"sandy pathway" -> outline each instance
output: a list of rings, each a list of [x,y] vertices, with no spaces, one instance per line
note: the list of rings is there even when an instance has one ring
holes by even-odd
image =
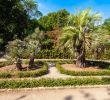
[[[49,73],[46,75],[39,77],[42,78],[74,78],[74,76],[73,76],[62,74],[58,71],[56,67],[49,67]]]
[[[26,92],[22,91],[10,92],[6,92],[0,93],[0,100],[110,100],[110,88],[84,88],[86,89],[82,88],[84,89],[66,89],[50,90],[41,90],[25,91]]]

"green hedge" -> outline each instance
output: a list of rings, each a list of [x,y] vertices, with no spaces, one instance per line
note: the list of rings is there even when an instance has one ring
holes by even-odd
[[[33,79],[28,80],[30,79],[19,80],[21,79],[17,80],[0,80],[0,89],[7,88],[27,88],[42,87],[47,87],[62,86],[75,86],[90,85],[109,85],[110,83],[110,78],[106,78],[98,79],[100,78],[95,78],[89,77],[91,78],[78,78],[62,79],[52,79],[48,78],[44,79],[37,79],[39,80]]]
[[[52,63],[56,63],[63,64],[67,63],[68,64],[75,63],[75,60],[69,59],[35,59],[34,63],[35,61],[35,64],[37,64],[41,63],[39,64],[51,62]],[[24,64],[28,64],[29,63],[29,59],[24,59],[23,62]]]
[[[35,70],[31,71],[33,70],[29,71],[19,71],[9,72],[11,71],[7,72],[0,72],[0,78],[7,78],[16,77],[20,78],[27,77],[35,77],[45,75],[47,72],[48,74],[48,68],[46,64],[42,66],[42,68]]]
[[[67,59],[74,58],[69,51],[65,50],[67,51],[52,49],[54,50],[43,50],[39,51],[37,55],[36,56],[37,59]]]
[[[63,74],[65,74],[73,76],[100,76],[105,75],[110,76],[110,70],[106,70],[98,71],[73,71],[64,69],[60,64],[56,64],[57,69]]]
[[[11,78],[12,76],[13,75],[9,72],[0,72],[0,78]]]
[[[4,62],[0,62],[0,67],[2,67],[13,64],[15,62],[11,61],[2,61]]]
[[[41,76],[47,74],[48,70],[48,67],[45,65],[43,65],[43,67],[39,69],[31,71],[21,71],[17,72],[15,76],[20,77],[18,78],[27,77],[34,77]]]

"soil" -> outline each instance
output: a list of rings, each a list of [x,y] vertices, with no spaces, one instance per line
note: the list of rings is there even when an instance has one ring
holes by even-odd
[[[77,65],[73,64],[63,64],[62,67],[67,70],[80,71],[96,71],[103,70],[101,69],[96,66],[87,66],[83,68],[79,68],[75,66]]]
[[[0,71],[17,71],[16,65],[15,64],[6,66],[0,68]],[[28,64],[22,64],[22,70],[25,71],[27,70],[28,66]],[[41,66],[34,66],[34,67],[30,69],[33,70],[41,68]]]

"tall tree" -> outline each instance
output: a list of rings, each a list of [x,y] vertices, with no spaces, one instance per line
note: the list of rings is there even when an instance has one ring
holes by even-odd
[[[89,33],[91,33],[93,28],[94,28],[95,22],[101,20],[101,18],[100,14],[96,13],[97,14],[91,14],[91,9],[86,9],[82,11],[77,11],[77,14],[75,15],[70,15],[68,18],[68,26],[63,29],[63,32],[60,38],[61,39],[61,43],[66,46],[67,46],[71,49],[76,53],[76,66],[79,67],[84,67],[85,65],[85,58],[86,46],[85,48],[88,39],[89,37]]]
[[[60,11],[50,13],[46,16],[41,17],[38,21],[41,26],[42,26],[45,31],[51,31],[51,30],[64,27],[66,22],[67,22],[67,18],[69,14],[69,12],[64,9],[62,10],[58,10]]]
[[[18,38],[23,39],[26,35],[27,34],[28,34],[27,28],[29,28],[28,26],[31,22],[31,18],[35,15],[37,16],[42,14],[38,11],[38,4],[32,0],[0,0],[0,14],[1,12],[0,17],[0,36],[3,40],[3,47],[6,43],[7,45],[7,42],[16,38]]]

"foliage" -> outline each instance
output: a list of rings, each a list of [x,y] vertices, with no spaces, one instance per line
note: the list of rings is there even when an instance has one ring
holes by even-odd
[[[0,78],[11,78],[11,76],[12,76],[10,72],[0,72]]]
[[[77,78],[61,79],[52,79],[48,78],[44,79],[40,79],[36,80],[37,79],[30,79],[32,80],[28,79],[26,79],[20,80],[22,79],[16,80],[0,80],[0,89],[9,88],[27,88],[42,87],[49,87],[64,86],[79,86],[94,85],[109,85],[110,83],[110,78],[104,78],[100,79],[102,78],[96,78],[91,77],[87,78]]]
[[[69,12],[64,9],[62,10],[60,10],[57,12],[50,13],[46,16],[41,17],[38,21],[41,26],[42,26],[45,31],[49,31],[57,28],[64,27],[66,23],[67,19],[67,17],[69,14]]]
[[[107,29],[103,29],[103,27],[102,26],[98,26],[94,31],[91,36],[91,47],[90,47],[92,51],[93,55],[94,53],[93,57],[96,59],[103,58],[104,53],[108,52],[108,51],[110,47],[110,40],[109,39],[110,35],[109,37],[110,33]]]
[[[42,68],[32,71],[21,71],[17,72],[17,75],[16,76],[20,78],[25,77],[36,77],[41,76],[47,74],[48,70],[47,66],[45,65],[43,65]]]
[[[25,38],[25,41],[28,42],[28,47],[29,51],[36,53],[35,54],[39,51],[41,47],[41,43],[44,37],[44,33],[43,32],[38,29],[40,28],[36,28],[34,33],[30,35]]]
[[[52,39],[47,35],[45,35],[43,40],[41,42],[41,47],[42,51],[44,48],[44,50],[46,49],[50,50],[48,49],[53,49],[53,44],[54,44]]]
[[[107,19],[106,18],[103,25],[102,25],[104,29],[107,29],[110,33],[110,18]]]
[[[73,71],[64,69],[61,65],[57,64],[56,66],[59,71],[63,74],[65,74],[75,76],[97,76],[110,75],[110,70],[106,70],[98,71]]]
[[[27,49],[26,46],[26,42],[16,39],[16,40],[9,42],[9,43],[6,48],[6,51],[9,56],[13,58],[17,57],[18,54],[20,56],[24,54]]]
[[[54,50],[43,50],[39,51],[35,58],[39,59],[43,59],[41,58],[46,59],[68,59],[73,58],[73,57],[69,51],[65,51],[65,52],[62,50],[52,49]]]
[[[2,44],[2,48],[0,48],[1,49],[3,49],[3,46],[7,44],[7,42],[17,38],[23,39],[28,33],[29,35],[29,32],[33,31],[33,27],[32,27],[29,29],[28,29],[31,23],[32,26],[33,21],[31,20],[32,16],[33,15],[37,15],[37,16],[41,15],[41,13],[38,9],[38,4],[33,0],[0,0],[0,14],[1,12],[0,17],[0,39],[2,39],[3,40],[1,46]],[[29,30],[31,31],[28,31]]]
[[[7,60],[7,61],[0,62],[0,67],[2,67],[13,64],[14,62],[12,59],[11,60]]]
[[[98,13],[92,14],[91,13],[91,9],[86,9],[82,11],[78,11],[76,15],[70,15],[68,18],[68,25],[64,28],[60,38],[61,42],[61,44],[69,48],[71,48],[69,49],[73,52],[76,52],[77,61],[76,64],[79,68],[80,67],[84,66],[85,59],[86,45],[88,45],[89,42],[88,41],[90,37],[91,30],[94,28],[95,24],[95,22],[100,20],[101,18],[99,14]]]

